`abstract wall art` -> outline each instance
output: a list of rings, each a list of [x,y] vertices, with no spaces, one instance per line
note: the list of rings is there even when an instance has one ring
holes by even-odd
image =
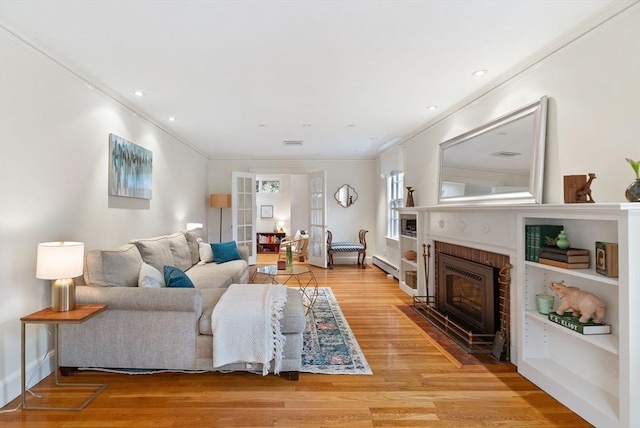
[[[114,134],[109,134],[109,148],[110,152],[109,161],[109,195],[116,196],[129,197],[145,199],[151,199],[152,195],[152,151],[137,145]]]

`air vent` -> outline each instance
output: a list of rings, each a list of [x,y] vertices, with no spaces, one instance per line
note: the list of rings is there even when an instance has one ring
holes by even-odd
[[[302,146],[303,144],[303,140],[286,140],[282,143],[286,146]]]
[[[514,152],[502,151],[501,151],[491,154],[491,156],[502,157],[513,157],[522,155],[522,153]]]

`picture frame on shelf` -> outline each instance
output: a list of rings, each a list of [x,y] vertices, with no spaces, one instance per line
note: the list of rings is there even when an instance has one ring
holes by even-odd
[[[597,273],[608,277],[617,278],[618,276],[618,245],[619,244],[599,241],[595,241],[595,267]]]
[[[261,218],[273,218],[273,205],[261,205],[260,210]]]

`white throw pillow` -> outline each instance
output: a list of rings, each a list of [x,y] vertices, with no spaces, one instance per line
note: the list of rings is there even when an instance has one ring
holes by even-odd
[[[198,238],[199,251],[201,263],[210,263],[214,261],[213,253],[211,245],[207,243],[202,242],[202,238]]]
[[[143,262],[140,271],[138,281],[138,286],[145,288],[159,288],[166,287],[164,277],[162,273],[152,266],[148,264]]]

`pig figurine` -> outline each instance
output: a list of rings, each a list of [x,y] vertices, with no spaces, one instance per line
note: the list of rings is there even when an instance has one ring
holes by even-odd
[[[553,291],[561,300],[561,305],[556,311],[560,316],[569,309],[573,310],[574,316],[580,316],[579,321],[583,323],[588,322],[590,318],[593,318],[593,322],[599,324],[603,322],[605,311],[605,303],[595,295],[591,293],[581,290],[577,287],[573,286],[567,286],[562,283],[551,282],[550,286]]]

